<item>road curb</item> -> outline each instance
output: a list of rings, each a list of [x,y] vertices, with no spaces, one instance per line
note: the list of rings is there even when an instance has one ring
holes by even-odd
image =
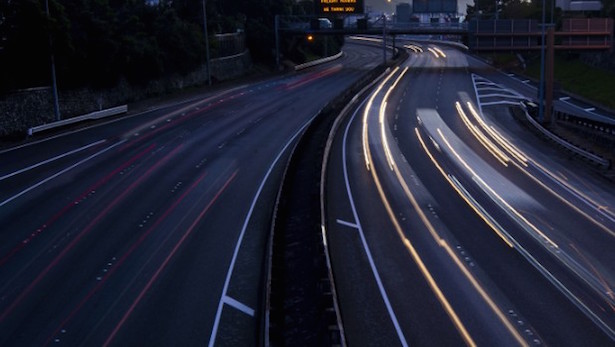
[[[326,237],[325,222],[327,217],[323,215],[322,179],[323,167],[317,167],[325,162],[325,152],[329,144],[332,126],[338,127],[342,119],[340,113],[347,111],[369,87],[381,75],[386,66],[382,65],[369,71],[350,87],[334,98],[315,116],[294,147],[288,159],[276,201],[269,238],[265,280],[264,307],[261,327],[265,329],[261,341],[265,346],[299,343],[306,345],[333,346],[346,346],[346,342]],[[407,54],[395,61],[396,65],[406,58]]]

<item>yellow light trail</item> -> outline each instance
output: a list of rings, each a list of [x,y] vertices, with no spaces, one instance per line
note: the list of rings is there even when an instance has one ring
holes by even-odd
[[[480,125],[490,136],[510,153],[514,157],[527,167],[527,157],[507,140],[496,131],[495,128],[488,126],[484,120],[478,113],[470,102],[467,102],[467,106],[473,116]]]
[[[384,192],[378,176],[375,169],[370,171],[382,202],[393,225],[398,235],[409,252],[424,277],[428,283],[431,289],[456,328],[468,346],[476,346],[476,344],[460,319],[441,290],[433,277],[425,265],[420,256],[408,238],[405,237],[403,230],[392,209]],[[371,163],[371,151],[368,147],[367,152]]]
[[[392,167],[405,193],[421,220],[428,230],[438,245],[442,247],[471,284],[508,330],[521,345],[527,346],[526,342],[495,303],[478,282],[444,239],[440,237],[434,227],[420,207],[396,165]],[[370,171],[374,180],[382,202],[396,231],[425,278],[436,296],[456,327],[458,331],[468,345],[472,346],[476,345],[473,339],[439,287],[409,239],[405,236],[400,224],[388,201],[381,184],[375,167]],[[372,159],[371,150],[368,143],[364,141],[363,144],[367,162],[371,163]],[[364,126],[367,126],[368,122],[364,119]]]
[[[433,46],[435,47],[432,48],[437,52],[444,58],[446,58],[446,54],[438,47]]]
[[[394,82],[389,88],[385,94],[383,98],[379,112],[379,121],[383,147],[384,145],[385,154],[390,168],[392,171],[395,164],[394,160],[392,156],[388,142],[388,138],[386,134],[385,120],[386,112],[387,101],[391,93],[408,70],[408,67],[405,67]]]
[[[463,110],[459,102],[456,102],[455,105],[458,113],[460,117],[466,126],[474,136],[500,163],[506,167],[508,167],[509,158],[479,130],[476,126],[472,124],[467,116]]]
[[[435,57],[438,58],[439,58],[439,55],[437,51],[430,47],[428,47],[428,51],[429,51],[434,54]]]
[[[371,107],[376,96],[391,77],[398,71],[399,67],[396,67],[381,83],[376,90],[371,96],[364,110],[364,112],[362,124],[363,124],[362,131],[362,138],[364,157],[365,162],[367,170],[370,170],[371,161],[367,151],[369,147],[368,128],[367,120]]]
[[[615,237],[615,231],[581,209],[570,201],[559,194],[524,168],[528,167],[527,162],[531,160],[520,150],[498,133],[493,127],[489,127],[480,116],[469,101],[467,104],[470,111],[479,123],[489,132],[494,139],[502,139],[501,145],[508,149],[512,156],[521,161],[523,167],[514,162],[512,163],[516,166],[527,176],[555,197],[591,222],[598,227],[610,235]],[[532,159],[531,163],[537,167],[560,184],[585,200],[591,205],[600,210],[601,205],[585,194],[561,179],[556,175],[536,161]]]
[[[518,342],[521,345],[527,346],[527,343],[507,318],[497,305],[463,263],[453,249],[448,245],[447,241],[440,236],[433,225],[429,220],[409,188],[398,167],[394,167],[394,171],[399,182],[408,199],[416,212],[436,243],[445,250],[447,254],[454,262],[482,298],[496,315],[511,334]],[[429,271],[422,262],[418,254],[404,234],[395,214],[393,212],[381,186],[376,170],[374,168],[371,172],[379,192],[381,199],[385,205],[390,218],[394,225],[399,236],[407,247],[423,273],[428,280],[434,291],[438,297],[460,333],[469,345],[474,345],[474,342],[462,323],[433,279]],[[505,242],[511,246],[510,241],[507,241],[505,237],[501,236]]]
[[[457,152],[451,145],[444,135],[440,129],[437,130],[440,136],[449,149],[455,156],[459,161],[483,187],[487,189],[491,194],[494,197],[499,201],[512,213],[520,220],[522,221],[539,235],[553,247],[559,250],[559,246],[554,242],[545,234],[528,220],[505,200],[478,175]]]
[[[514,247],[508,236],[504,234],[503,228],[497,224],[494,220],[483,211],[474,203],[468,198],[469,194],[464,193],[461,189],[461,186],[456,184],[437,161],[431,152],[427,147],[417,127],[415,130],[416,135],[423,149],[434,165],[451,186],[459,195],[478,215],[509,247],[514,248]],[[430,137],[435,146],[438,144]]]

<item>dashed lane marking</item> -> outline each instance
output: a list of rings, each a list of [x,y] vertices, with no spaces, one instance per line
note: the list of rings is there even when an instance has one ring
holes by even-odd
[[[338,224],[346,226],[351,228],[358,229],[358,225],[354,223],[349,222],[338,219],[336,221]]]
[[[248,315],[252,317],[254,317],[255,310],[240,302],[228,296],[224,296],[223,301],[226,304]]]

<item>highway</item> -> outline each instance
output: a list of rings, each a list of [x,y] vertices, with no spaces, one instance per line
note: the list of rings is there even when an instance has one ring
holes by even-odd
[[[615,247],[615,198],[611,184],[603,180],[595,171],[544,142],[512,118],[506,108],[536,91],[515,76],[503,74],[457,49],[437,44],[406,42],[411,58],[382,78],[336,133],[326,175],[326,232],[346,339],[349,345],[428,345],[530,345],[612,345],[615,339]],[[556,107],[573,107],[559,102]]]
[[[214,92],[86,128],[69,131],[0,151],[0,346],[139,345],[143,346],[236,345],[256,345],[260,338],[260,322],[264,256],[273,206],[282,172],[291,148],[304,128],[323,106],[381,60],[381,49],[347,43],[344,58],[299,72]]]

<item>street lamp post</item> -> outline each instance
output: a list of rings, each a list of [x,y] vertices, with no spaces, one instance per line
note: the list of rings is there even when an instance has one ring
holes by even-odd
[[[52,36],[50,31],[48,32],[49,38],[50,57],[51,63],[52,90],[54,102],[54,113],[56,121],[62,120],[59,109],[59,100],[57,88],[57,84],[55,66],[55,61],[53,49]],[[46,14],[48,22],[50,23],[50,15],[49,4],[48,0],[45,1]]]
[[[541,41],[541,56],[540,75],[539,98],[539,122],[543,123],[544,119],[544,109],[545,81],[545,25],[546,27],[545,18],[545,0],[542,0],[542,18]]]
[[[211,87],[211,72],[210,55],[209,46],[208,33],[207,22],[206,5],[206,1],[208,0],[202,0],[203,14],[203,22],[205,39],[206,51],[207,76],[208,83]]]
[[[385,66],[387,62],[386,51],[386,18],[385,14],[382,15],[383,25],[383,40],[382,38],[383,44],[383,62]]]

